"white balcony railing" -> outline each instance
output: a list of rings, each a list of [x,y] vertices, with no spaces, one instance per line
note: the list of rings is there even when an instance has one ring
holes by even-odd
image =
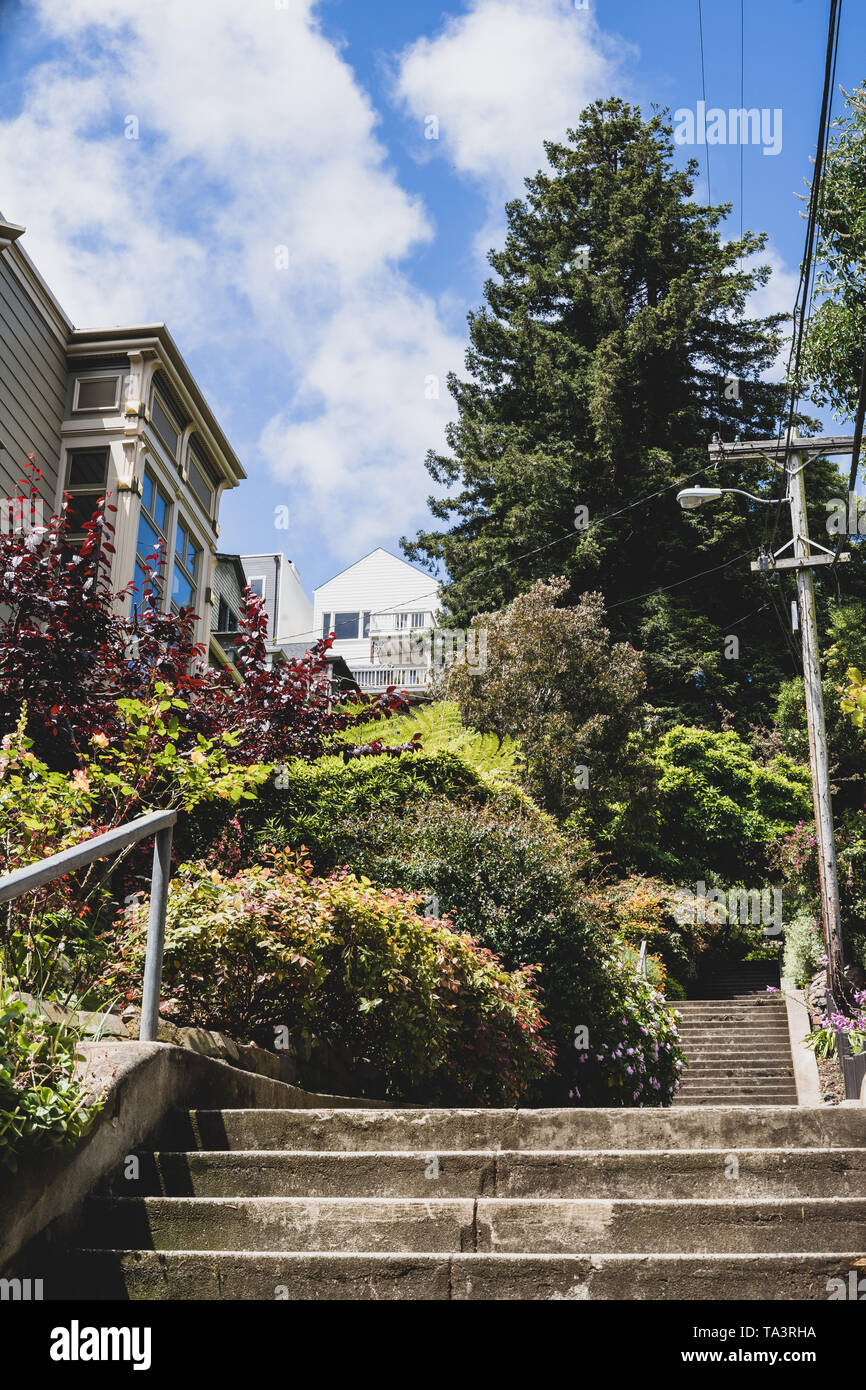
[[[362,690],[383,689],[391,685],[403,688],[421,688],[427,685],[429,677],[428,668],[416,667],[396,668],[384,666],[371,666],[352,669],[352,676]]]

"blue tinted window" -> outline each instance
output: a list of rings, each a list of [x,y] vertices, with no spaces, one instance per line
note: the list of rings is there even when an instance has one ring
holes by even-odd
[[[161,557],[165,546],[162,538],[148,520],[144,513],[140,513],[137,541],[137,554],[142,560],[147,559],[157,551]]]
[[[193,599],[193,590],[192,586],[179,569],[175,565],[172,576],[172,591],[171,595],[173,606],[179,607],[191,606]]]

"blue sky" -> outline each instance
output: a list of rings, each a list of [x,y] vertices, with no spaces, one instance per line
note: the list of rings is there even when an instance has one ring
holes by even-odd
[[[444,6],[420,0],[152,0],[144,7],[121,0],[0,0],[0,209],[27,227],[26,246],[77,326],[165,320],[248,470],[249,480],[222,504],[221,546],[242,552],[283,549],[298,563],[307,591],[378,544],[396,551],[399,536],[427,523],[425,450],[439,446],[451,410],[444,375],[462,368],[466,310],[478,303],[487,268],[483,252],[502,238],[502,204],[543,161],[542,139],[561,136],[589,99],[614,93],[640,103],[693,109],[702,96],[697,0],[587,0],[469,0]],[[782,110],[782,149],[774,156],[751,144],[743,150],[744,198],[740,204],[740,146],[709,146],[712,199],[732,202],[731,235],[744,225],[768,232],[774,276],[756,309],[791,309],[803,239],[798,200],[815,141],[828,7],[825,0],[745,0],[744,106]],[[740,105],[740,0],[703,0],[706,104],[726,109]],[[866,7],[847,0],[836,80],[849,91],[866,77]],[[274,529],[275,508],[290,507],[290,531]],[[702,175],[696,193],[705,199],[705,149],[698,147]],[[431,115],[438,120],[438,139],[424,139]]]

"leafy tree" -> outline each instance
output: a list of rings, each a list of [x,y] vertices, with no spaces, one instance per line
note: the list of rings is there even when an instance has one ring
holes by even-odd
[[[821,625],[823,678],[822,684],[828,744],[832,767],[835,811],[837,815],[863,808],[863,774],[866,739],[856,720],[849,719],[844,705],[840,705],[839,693],[848,686],[848,672],[851,667],[866,668],[866,604],[858,597],[830,606]],[[779,692],[775,721],[785,751],[802,763],[808,762],[809,752],[803,679],[799,676],[783,683]]]
[[[501,606],[552,572],[566,575],[570,602],[589,589],[603,593],[614,633],[645,652],[652,700],[695,718],[717,718],[720,703],[747,711],[763,704],[785,670],[783,638],[744,552],[754,553],[759,509],[733,497],[690,518],[675,506],[672,483],[708,465],[707,445],[716,431],[724,438],[775,436],[784,389],[762,379],[779,350],[781,316],[747,318],[746,297],[769,278],[769,268],[743,264],[766,243],[758,234],[723,243],[719,227],[729,207],[704,207],[691,200],[697,164],[675,169],[670,127],[659,113],[644,121],[638,109],[613,99],[591,105],[564,143],[545,144],[550,170],[526,180],[526,198],[509,203],[506,246],[488,257],[495,274],[485,285],[483,306],[471,315],[466,379],[448,377],[459,415],[448,431],[449,455],[428,455],[427,470],[451,495],[429,501],[434,516],[449,526],[402,541],[407,556],[447,570],[444,599],[456,622]],[[760,493],[776,486],[763,462],[720,468],[706,479]],[[735,622],[753,613],[738,662],[723,660],[724,639]],[[604,518],[644,497],[648,499],[605,524]],[[636,598],[664,586],[675,586],[659,597]]]
[[[558,577],[549,583],[538,581],[499,613],[480,613],[472,622],[479,631],[478,651],[486,651],[486,669],[479,670],[455,661],[442,675],[443,686],[459,707],[464,723],[485,733],[518,740],[523,750],[527,788],[550,810],[564,813],[583,805],[588,811],[616,792],[636,791],[642,770],[639,761],[622,757],[627,738],[638,722],[645,682],[639,654],[625,643],[612,644],[604,622],[604,607],[600,594],[586,594],[574,607],[556,607],[569,588],[567,580]]]
[[[269,666],[266,659],[266,619],[262,600],[247,590],[242,611],[236,663],[243,680],[241,685],[204,665],[204,647],[194,642],[195,614],[187,608],[177,614],[161,612],[153,601],[153,568],[133,618],[123,618],[109,582],[113,504],[105,500],[96,510],[78,550],[68,544],[66,506],[43,527],[0,533],[0,733],[11,733],[25,704],[35,752],[59,770],[83,765],[93,735],[121,742],[125,731],[119,700],[149,699],[158,685],[168,686],[184,703],[185,738],[193,747],[198,734],[210,739],[231,732],[233,755],[238,763],[321,756],[356,716],[331,693],[324,656],[333,639],[319,640],[303,658]],[[382,719],[406,703],[391,690],[377,700],[364,703],[365,719]],[[340,745],[344,758],[383,751],[413,751],[412,743],[388,750],[376,738],[358,746]],[[38,496],[36,464],[24,486]]]
[[[812,814],[809,771],[782,755],[764,763],[754,757],[748,744],[734,731],[719,732],[681,726],[664,733],[652,755],[657,775],[656,801],[645,838],[632,846],[638,865],[663,874],[678,884],[718,875],[729,885],[756,886],[764,882],[768,866],[768,851]]]
[[[825,164],[822,205],[819,216],[817,295],[822,301],[813,313],[804,339],[803,372],[811,381],[811,396],[820,405],[830,404],[841,419],[854,418],[866,339],[866,84],[861,84],[847,100],[847,113],[837,122],[837,132],[830,141]]]

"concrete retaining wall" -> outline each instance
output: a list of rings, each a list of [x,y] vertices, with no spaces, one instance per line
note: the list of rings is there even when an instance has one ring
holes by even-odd
[[[51,1223],[70,1213],[102,1177],[116,1168],[131,1151],[142,1144],[173,1109],[265,1108],[282,1109],[385,1107],[385,1102],[316,1094],[171,1044],[128,1042],[83,1043],[84,1072],[91,1091],[105,1095],[105,1104],[92,1129],[74,1149],[40,1154],[16,1174],[0,1176],[0,1270],[30,1241]]]

